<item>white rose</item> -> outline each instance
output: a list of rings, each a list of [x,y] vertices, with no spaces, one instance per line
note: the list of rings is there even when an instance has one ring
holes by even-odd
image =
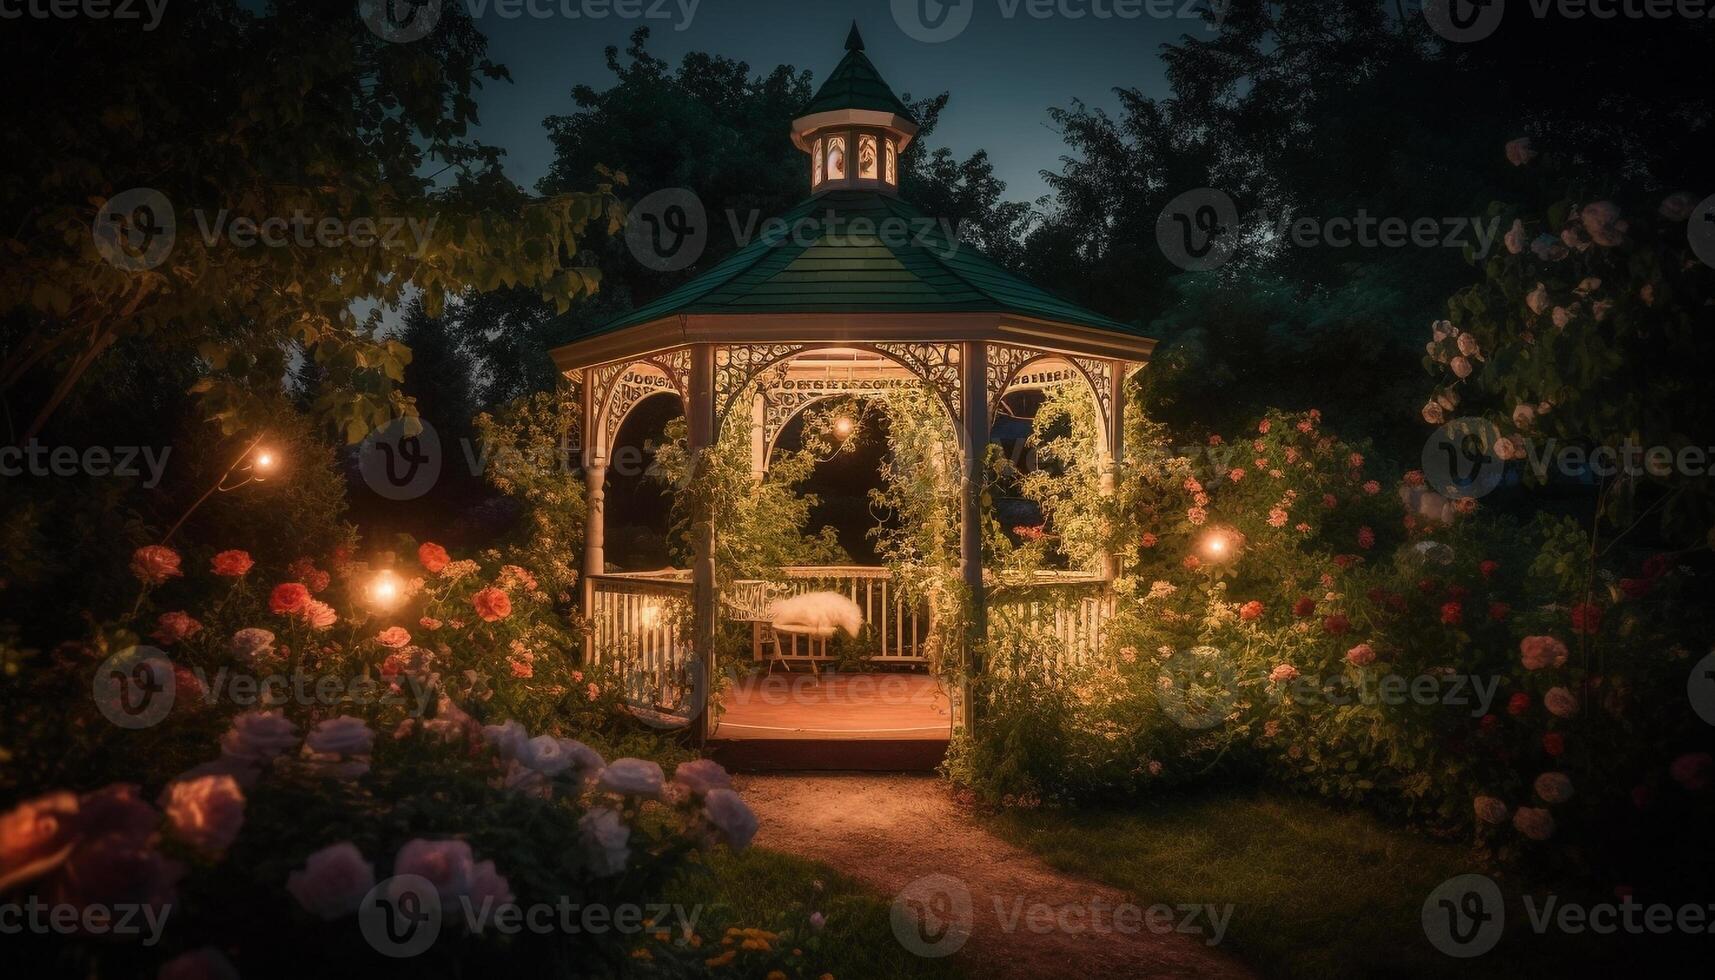
[[[518,760],[527,767],[548,776],[556,775],[570,767],[573,761],[565,751],[559,739],[548,735],[541,735],[529,740],[521,747]]]
[[[604,806],[588,811],[579,821],[580,835],[584,845],[585,854],[592,872],[598,876],[614,875],[623,871],[629,856],[628,842],[630,830],[623,822],[616,811]]]
[[[703,813],[716,832],[716,836],[736,851],[746,848],[757,831],[758,821],[754,813],[732,789],[714,789],[705,794]]]
[[[609,764],[601,773],[596,785],[603,790],[620,794],[645,798],[659,798],[665,781],[663,773],[658,763],[639,759],[619,759]]]
[[[221,737],[222,754],[259,763],[266,762],[298,745],[297,727],[278,712],[252,711],[235,717],[228,731]]]

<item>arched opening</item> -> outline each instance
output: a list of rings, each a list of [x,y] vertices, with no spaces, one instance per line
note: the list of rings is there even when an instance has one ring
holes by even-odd
[[[633,405],[622,419],[608,448],[608,465],[605,484],[606,558],[608,568],[618,571],[639,571],[659,569],[672,565],[671,530],[672,488],[657,478],[656,456],[675,420],[684,418],[683,404],[677,393],[669,389],[647,395]]]
[[[843,551],[855,565],[881,565],[873,529],[896,519],[888,514],[877,515],[871,504],[872,493],[882,487],[882,464],[889,454],[890,421],[885,401],[877,398],[834,396],[808,405],[783,426],[769,454],[809,451],[816,461],[807,479],[800,484],[800,491],[817,499],[809,512],[810,528],[831,527]]]

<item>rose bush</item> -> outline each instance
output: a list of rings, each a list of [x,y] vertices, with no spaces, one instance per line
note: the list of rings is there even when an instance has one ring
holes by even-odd
[[[618,746],[646,746],[659,758],[682,754],[630,733],[609,677],[580,663],[578,637],[552,612],[531,571],[492,554],[460,560],[425,542],[412,563],[370,568],[342,552],[272,570],[229,548],[208,561],[155,545],[130,558],[140,593],[133,614],[56,649],[45,669],[17,673],[7,683],[20,709],[7,756],[21,763],[8,786],[94,786],[24,794],[0,816],[0,891],[7,901],[35,898],[84,910],[128,902],[151,909],[165,923],[158,945],[84,937],[28,936],[8,948],[25,965],[97,975],[173,975],[201,970],[267,973],[275,963],[339,975],[396,968],[366,941],[357,916],[365,895],[394,875],[417,875],[430,881],[447,916],[439,940],[408,965],[412,974],[452,975],[505,967],[540,974],[688,975],[715,959],[804,971],[808,933],[720,930],[725,923],[641,922],[627,929],[504,933],[488,918],[497,903],[655,908],[709,847],[747,847],[757,822],[720,767],[706,760],[682,763],[669,780],[654,759],[603,757]],[[101,696],[101,671],[114,669],[172,699],[164,718],[136,729],[114,723],[137,708],[135,696]],[[165,650],[136,646],[150,623],[173,639]]]
[[[1171,448],[1163,430],[1133,417],[1121,495],[1131,510],[1114,617],[1100,658],[1055,672],[1019,668],[1051,660],[1009,655],[1043,639],[990,631],[998,670],[978,685],[988,698],[982,729],[957,740],[947,768],[955,779],[997,802],[1127,798],[1193,779],[1264,779],[1452,830],[1467,830],[1504,853],[1575,864],[1620,880],[1628,875],[1625,849],[1594,842],[1633,839],[1615,827],[1692,826],[1715,813],[1715,803],[1688,761],[1709,750],[1710,732],[1686,701],[1687,674],[1708,646],[1707,622],[1680,560],[1671,554],[1632,556],[1591,571],[1589,538],[1569,520],[1543,516],[1527,526],[1466,506],[1430,501],[1421,473],[1387,476],[1366,450],[1329,435],[1315,412],[1269,415],[1245,435],[1201,440],[1195,451]]]

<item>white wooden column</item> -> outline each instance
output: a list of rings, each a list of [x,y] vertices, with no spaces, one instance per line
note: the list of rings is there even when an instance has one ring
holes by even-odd
[[[600,434],[602,421],[595,417],[594,408],[603,403],[605,393],[593,392],[591,373],[587,371],[581,393],[583,432],[581,436],[584,477],[586,486],[586,518],[582,584],[583,611],[586,619],[593,619],[595,612],[595,577],[605,572],[605,481],[607,473],[607,448]],[[585,660],[592,663],[594,638],[592,632],[585,635]]]
[[[977,707],[972,701],[969,677],[979,676],[985,667],[982,654],[987,640],[986,597],[983,576],[981,496],[984,460],[990,435],[987,397],[987,345],[982,342],[962,342],[960,346],[960,409],[963,432],[963,468],[960,499],[960,548],[961,576],[970,598],[970,619],[964,640],[967,679],[962,691],[961,702],[963,718],[955,718],[953,723],[969,727],[976,721]]]
[[[1119,468],[1124,465],[1125,370],[1128,365],[1123,361],[1114,361],[1111,368],[1109,410],[1105,423],[1107,448],[1100,484],[1100,493],[1110,499],[1115,493]],[[1113,552],[1106,552],[1103,557],[1103,577],[1111,582],[1120,572],[1120,556]]]
[[[691,732],[699,745],[710,735],[709,691],[714,678],[713,659],[717,605],[714,557],[716,530],[707,500],[700,495],[693,502],[691,521],[694,551],[692,563],[692,648],[694,659],[693,691],[701,702],[692,704]],[[717,424],[715,404],[715,349],[713,344],[701,343],[692,346],[688,406],[688,446],[694,474],[701,474],[709,464],[717,438]]]

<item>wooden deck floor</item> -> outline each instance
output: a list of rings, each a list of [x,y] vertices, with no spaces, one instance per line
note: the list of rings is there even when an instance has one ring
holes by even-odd
[[[932,770],[944,756],[951,728],[951,707],[945,689],[937,678],[919,674],[825,674],[818,678],[806,672],[776,673],[770,676],[745,679],[726,692],[710,746],[715,757],[736,769]]]

